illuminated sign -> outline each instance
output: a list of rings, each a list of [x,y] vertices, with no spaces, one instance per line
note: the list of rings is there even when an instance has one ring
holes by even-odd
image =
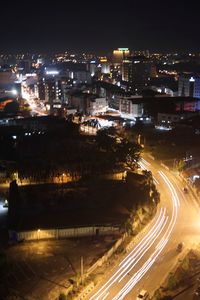
[[[105,57],[100,57],[100,62],[107,62],[107,58]]]
[[[129,51],[129,48],[118,48],[119,51]]]

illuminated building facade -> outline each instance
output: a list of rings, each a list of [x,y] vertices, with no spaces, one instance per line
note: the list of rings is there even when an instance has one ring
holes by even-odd
[[[130,56],[130,52],[129,48],[118,48],[118,49],[113,51],[112,63],[113,62],[115,64],[122,64],[123,60],[129,56]]]
[[[109,74],[110,72],[110,63],[108,61],[106,57],[100,57],[99,62],[100,62],[101,70],[101,74]]]
[[[46,80],[45,85],[45,101],[52,105],[57,102],[59,102],[61,103],[62,96],[61,89],[61,81],[57,79],[51,78],[50,78]]]
[[[194,76],[187,74],[181,74],[179,77],[178,92],[178,96],[190,97],[199,98],[200,98],[200,77],[198,76]]]
[[[119,100],[119,111],[122,117],[129,119],[135,120],[135,119],[143,116],[144,110],[144,105],[142,97],[130,96],[132,97],[120,97]]]

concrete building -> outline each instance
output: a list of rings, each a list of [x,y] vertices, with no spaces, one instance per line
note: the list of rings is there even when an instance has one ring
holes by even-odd
[[[148,58],[149,58],[150,55],[149,50],[134,50],[133,53],[134,56],[144,56]]]
[[[132,92],[135,94],[142,91],[148,84],[149,79],[150,80],[152,70],[153,62],[144,57],[140,56],[137,57],[133,57],[132,59],[132,63],[129,67],[129,75],[128,79]]]
[[[135,120],[138,118],[142,117],[144,112],[144,102],[142,97],[137,96],[133,96],[129,97],[119,97],[119,111],[122,117],[125,118]]]
[[[105,62],[101,63],[101,73],[104,74],[109,74],[110,72],[110,64],[108,63]]]
[[[91,115],[95,115],[105,113],[108,109],[108,100],[107,102],[106,98],[94,98],[96,99],[92,99],[90,102],[89,114]]]
[[[198,76],[193,76],[190,74],[182,74],[179,76],[178,91],[178,96],[200,98],[200,77]]]
[[[17,60],[18,70],[25,74],[28,73],[32,72],[31,71],[32,63],[31,59],[20,59],[22,60]]]
[[[80,70],[76,71],[71,71],[70,74],[70,78],[73,79],[73,83],[76,84],[90,84],[91,82],[91,74],[90,72],[86,70],[87,71],[83,70]]]
[[[101,70],[101,74],[109,74],[110,72],[110,63],[108,61],[107,57],[100,57],[99,61],[100,63]]]
[[[132,65],[132,60],[129,56],[129,58],[124,59],[122,65],[122,80],[128,82],[130,78],[130,74]]]
[[[98,69],[97,66],[97,62],[95,60],[91,60],[88,65],[87,68],[88,66],[88,70],[93,78],[94,74],[95,75]]]
[[[38,79],[37,85],[38,93],[38,97],[41,101],[45,101],[45,81],[44,79],[40,79],[39,81]]]
[[[58,102],[61,103],[62,101],[61,85],[61,81],[59,79],[51,78],[50,78],[45,81],[45,101],[49,103],[52,107],[53,105],[53,104]]]
[[[0,73],[0,95],[1,97],[5,97],[10,96],[10,97],[14,96],[18,97],[21,96],[21,82],[19,82],[15,73],[8,69],[9,70],[1,70]]]
[[[77,112],[81,113],[85,115],[94,115],[104,113],[107,111],[108,107],[108,103],[105,97],[98,97],[97,95],[93,94],[78,92],[75,93],[69,97],[69,107],[73,108],[77,110]]]
[[[113,83],[117,84],[117,83],[119,84],[121,80],[126,81],[128,81],[127,71],[127,67],[128,57],[130,57],[130,50],[127,48],[118,48],[118,49],[113,51],[112,60],[112,65],[111,70],[113,81]]]
[[[168,126],[169,124],[178,122],[183,119],[183,114],[181,113],[158,113],[158,117],[157,120],[158,124],[162,124],[164,126]]]
[[[95,96],[88,93],[76,92],[72,93],[69,98],[69,102],[68,104],[70,108],[72,108],[76,109],[78,113],[81,113],[85,115],[89,115],[90,113],[90,109],[89,111],[90,105],[90,100],[93,96],[93,99]]]
[[[123,60],[127,57],[130,56],[130,52],[129,48],[118,48],[118,49],[113,51],[112,62],[115,64],[122,64]]]
[[[15,73],[10,70],[1,70],[0,73],[0,85],[7,84],[13,84],[16,80],[17,82],[17,77]]]

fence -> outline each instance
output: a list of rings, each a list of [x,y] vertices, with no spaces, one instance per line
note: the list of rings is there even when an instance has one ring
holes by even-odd
[[[92,290],[93,288],[94,290],[94,283],[92,282],[87,286],[86,286],[78,296],[73,299],[76,300],[81,300],[85,298]]]
[[[51,239],[72,238],[80,237],[93,236],[115,234],[119,234],[119,227],[117,226],[89,226],[87,227],[76,227],[72,228],[50,229],[41,229],[26,231],[9,231],[9,235],[11,240],[15,239],[17,241],[23,241],[21,240],[29,241],[34,240]]]
[[[111,248],[99,259],[88,269],[84,275],[84,280],[93,272],[99,267],[101,267],[104,263],[108,261],[108,260],[116,251],[126,238],[127,237],[127,233],[124,233],[121,238],[119,238],[113,246],[112,248]],[[82,290],[80,294],[79,294],[72,299],[76,300],[81,300],[85,298],[91,291],[94,287],[94,283],[92,282]]]
[[[127,237],[127,233],[124,233],[121,238],[119,238],[113,246],[98,260],[88,269],[85,275],[85,277],[87,277],[98,267],[102,266],[102,264],[106,262],[116,251],[126,238]]]

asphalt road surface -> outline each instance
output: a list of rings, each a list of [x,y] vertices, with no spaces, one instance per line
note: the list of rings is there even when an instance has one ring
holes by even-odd
[[[161,201],[158,207],[157,213],[154,219],[149,225],[147,230],[140,234],[135,244],[121,261],[116,263],[115,269],[108,271],[101,283],[97,285],[93,291],[86,299],[93,300],[108,300],[135,299],[141,289],[147,290],[150,295],[160,286],[169,273],[176,265],[179,260],[187,249],[193,247],[200,242],[200,210],[195,195],[190,191],[186,195],[183,191],[185,184],[179,176],[167,170],[157,162],[144,155],[141,161],[140,165],[142,169],[146,169],[152,171],[153,177],[161,196]],[[184,247],[182,253],[177,253],[176,249],[179,242],[184,242]]]

